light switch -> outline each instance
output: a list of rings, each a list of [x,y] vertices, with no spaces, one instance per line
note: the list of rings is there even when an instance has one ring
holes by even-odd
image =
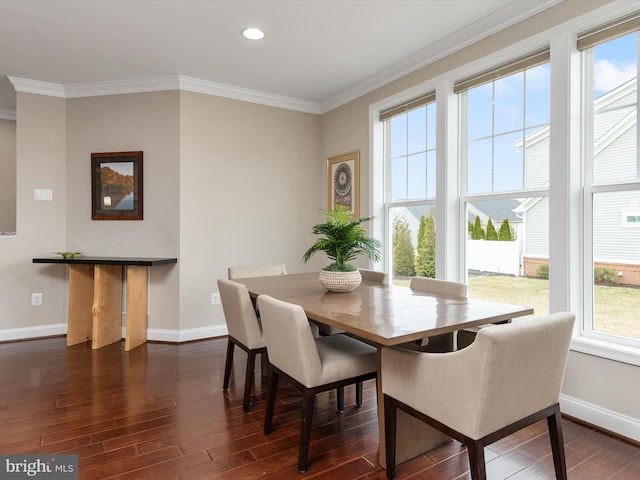
[[[50,189],[34,189],[34,200],[37,201],[47,201],[51,202],[52,200],[52,190]]]

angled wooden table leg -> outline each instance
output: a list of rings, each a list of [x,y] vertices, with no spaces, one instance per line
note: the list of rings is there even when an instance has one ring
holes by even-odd
[[[146,342],[147,338],[148,295],[148,267],[144,266],[131,266],[127,266],[126,320],[125,351],[129,351]]]
[[[92,311],[93,315],[93,325],[92,348],[97,349],[110,344],[120,341],[122,336],[122,266],[118,265],[106,265],[96,264],[94,267],[94,282],[93,305]]]
[[[92,340],[92,315],[94,284],[94,269],[93,265],[69,265],[69,292],[67,342],[67,347]]]

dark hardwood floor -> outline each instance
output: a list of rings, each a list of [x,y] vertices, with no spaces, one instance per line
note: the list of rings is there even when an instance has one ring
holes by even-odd
[[[379,466],[375,382],[366,382],[363,407],[355,408],[353,387],[345,389],[345,414],[336,414],[335,391],[318,395],[308,470],[304,475],[297,472],[297,447],[301,395],[281,383],[275,413],[273,434],[266,436],[262,434],[264,388],[258,366],[256,374],[256,389],[250,413],[241,412],[246,353],[236,348],[234,373],[228,393],[221,390],[227,338],[177,345],[148,343],[127,353],[121,342],[93,352],[88,343],[67,348],[63,337],[0,344],[0,454],[22,453],[73,454],[79,455],[79,479],[275,479],[292,478],[337,479],[385,479],[385,471]],[[640,478],[640,448],[564,419],[565,446],[570,479],[627,480]],[[489,479],[554,479],[546,423],[539,423],[486,448]],[[470,479],[465,448],[453,442],[396,467],[398,479]]]

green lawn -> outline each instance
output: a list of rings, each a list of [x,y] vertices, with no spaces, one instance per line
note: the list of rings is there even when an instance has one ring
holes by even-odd
[[[640,289],[623,287],[597,285],[595,289],[595,301],[596,309],[595,330],[617,335],[640,339]],[[534,316],[542,316],[548,314],[549,309],[548,300],[548,280],[503,276],[476,276],[469,279],[469,295],[478,298],[506,302],[525,306],[534,307]],[[408,286],[409,281],[399,280],[393,284]]]

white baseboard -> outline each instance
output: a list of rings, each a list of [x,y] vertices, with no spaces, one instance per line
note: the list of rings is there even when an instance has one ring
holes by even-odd
[[[588,403],[576,398],[564,395],[561,395],[560,402],[562,412],[570,416],[626,438],[640,442],[640,420]]]
[[[178,343],[223,336],[227,335],[228,331],[226,325],[219,325],[214,326],[182,330],[148,329],[147,334],[148,340]],[[33,327],[11,329],[0,329],[0,341],[10,341],[62,335],[67,334],[67,323],[60,324],[44,325]],[[122,328],[122,339],[125,335],[125,327]]]
[[[65,323],[58,324],[44,325],[33,327],[29,327],[10,329],[0,329],[0,341],[9,341],[35,338],[61,335],[65,335],[67,331],[67,324]]]
[[[219,325],[217,326],[204,327],[185,330],[147,329],[147,339],[153,341],[159,341],[179,343],[184,342],[204,339],[228,335],[228,331],[226,325]]]

